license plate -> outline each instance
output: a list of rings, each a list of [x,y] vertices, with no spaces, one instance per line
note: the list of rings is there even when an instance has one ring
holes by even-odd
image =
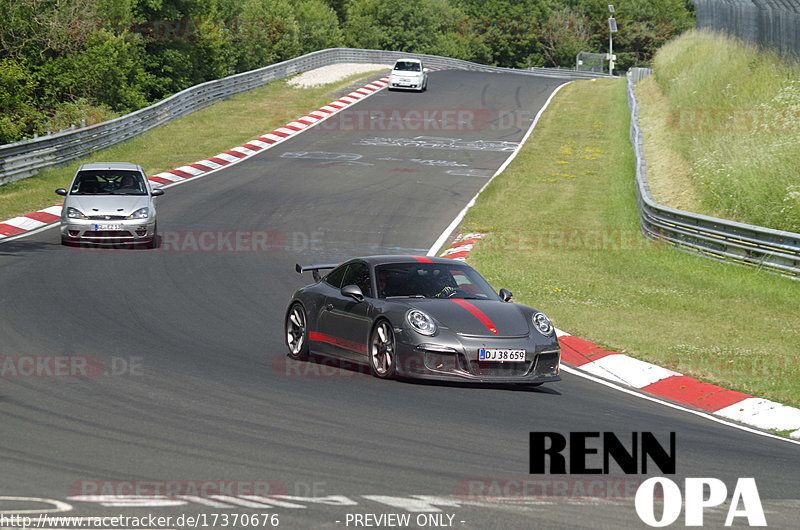
[[[120,230],[122,229],[122,225],[120,224],[95,224],[95,231],[111,231]]]
[[[526,358],[526,350],[522,349],[482,349],[479,350],[479,361],[511,362],[525,362]]]

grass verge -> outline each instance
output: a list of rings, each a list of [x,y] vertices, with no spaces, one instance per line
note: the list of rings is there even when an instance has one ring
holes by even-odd
[[[468,258],[495,286],[511,288],[517,301],[544,310],[559,328],[603,346],[725,387],[796,406],[800,404],[800,316],[800,283],[750,268],[716,262],[650,242],[641,236],[635,196],[633,155],[628,136],[629,119],[624,80],[604,80],[572,82],[557,95],[513,163],[485,189],[462,223],[462,231],[487,232]]]
[[[77,168],[82,163],[100,161],[127,161],[141,164],[149,176],[204,159],[244,143],[290,122],[326,104],[377,77],[380,70],[367,74],[357,74],[327,85],[311,88],[288,87],[286,80],[274,82],[265,87],[237,95],[155,129],[124,143],[102,151],[59,168],[44,171],[33,177],[0,186],[0,221],[60,203],[61,199],[53,193],[57,187],[67,187]]]
[[[724,35],[706,31],[689,31],[661,48],[654,57],[655,75],[639,84],[637,95],[641,105],[640,122],[643,126],[645,146],[655,147],[659,154],[645,153],[648,164],[648,179],[654,181],[654,197],[665,204],[680,208],[681,195],[659,194],[659,188],[696,192],[697,212],[783,230],[800,232],[800,174],[797,170],[797,161],[800,156],[800,64],[786,61],[776,54]],[[672,160],[660,160],[665,153],[673,153]]]

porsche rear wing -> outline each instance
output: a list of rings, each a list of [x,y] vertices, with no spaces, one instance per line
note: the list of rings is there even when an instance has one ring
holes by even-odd
[[[332,269],[340,265],[338,263],[334,263],[332,264],[316,264],[304,265],[296,264],[296,272],[301,274],[308,271],[312,271],[312,274],[315,281],[320,281],[321,277],[318,270],[323,270]]]

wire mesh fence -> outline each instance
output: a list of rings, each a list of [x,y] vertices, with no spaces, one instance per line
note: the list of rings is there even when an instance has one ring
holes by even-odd
[[[596,53],[580,51],[576,57],[576,70],[583,71],[601,73],[607,70],[607,67],[603,65],[608,55],[601,53]]]
[[[696,26],[700,29],[711,29],[732,34],[743,40],[759,45],[776,49],[784,56],[800,57],[800,0],[693,0],[696,10]]]

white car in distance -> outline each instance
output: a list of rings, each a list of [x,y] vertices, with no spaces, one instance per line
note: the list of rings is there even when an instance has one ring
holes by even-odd
[[[416,90],[421,92],[427,89],[428,77],[428,69],[424,67],[422,61],[418,59],[408,58],[400,58],[394,65],[389,77],[389,89]]]

